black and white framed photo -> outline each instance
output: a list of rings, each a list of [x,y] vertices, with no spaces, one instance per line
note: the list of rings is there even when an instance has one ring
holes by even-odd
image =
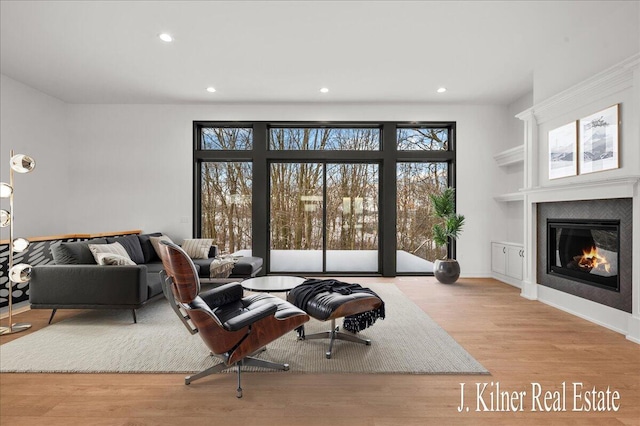
[[[579,120],[580,143],[580,155],[579,170],[580,174],[619,168],[619,103],[603,110],[583,118]]]
[[[577,122],[575,121],[549,131],[548,137],[549,155],[549,179],[554,179],[577,175]]]

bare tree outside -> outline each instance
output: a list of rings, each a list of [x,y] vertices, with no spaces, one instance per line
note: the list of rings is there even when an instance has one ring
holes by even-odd
[[[211,128],[203,128],[201,134],[201,149],[208,150],[248,150],[252,149],[253,143],[253,130],[250,128],[226,127],[215,127]]]
[[[275,127],[270,129],[269,149],[274,150],[361,150],[363,151],[380,149],[380,128],[279,128]]]
[[[447,128],[399,128],[397,134],[397,149],[400,151],[413,151],[417,150],[432,151],[445,151],[449,149],[448,138],[449,133]]]
[[[335,250],[377,250],[378,246],[378,164],[339,163],[327,165],[327,248]]]
[[[271,249],[294,250],[320,250],[323,246],[322,232],[323,228],[323,192],[322,188],[323,176],[323,165],[318,163],[271,163],[271,204],[270,208],[271,218],[270,229]]]
[[[251,212],[252,206],[251,194],[252,190],[252,177],[251,162],[204,162],[202,166],[202,188],[201,192],[202,214],[202,238],[212,238],[221,252],[231,253],[239,250],[251,248],[252,234]]]
[[[434,221],[431,213],[430,194],[441,193],[448,185],[448,164],[443,162],[398,162],[396,167],[397,179],[396,239],[397,249],[397,272],[415,272],[415,262],[402,263],[400,254],[404,252],[429,262],[442,257],[446,252],[446,248],[438,248],[433,241],[432,228]],[[446,151],[450,149],[449,142],[449,129],[436,127],[418,127],[414,128],[398,128],[397,133],[397,151]]]
[[[403,162],[397,164],[397,250],[402,250],[426,260],[432,261],[446,255],[446,248],[438,249],[433,241],[432,234],[433,221],[429,194],[439,193],[447,187],[448,173],[447,163],[423,162]]]
[[[239,250],[251,248],[252,234],[251,212],[252,204],[252,166],[250,162],[203,162],[201,166],[201,234],[203,238],[212,238],[221,252],[231,253]],[[202,149],[213,150],[247,150],[252,148],[253,142],[253,130],[249,128],[223,127],[202,128],[201,139]]]
[[[365,163],[303,163],[279,162],[270,164],[271,207],[270,237],[272,250],[370,250],[378,250],[378,165]],[[378,150],[380,145],[380,129],[312,128],[271,128],[270,133],[270,150]],[[373,254],[376,260],[372,270],[377,271],[377,256]],[[327,257],[327,269],[333,268]]]

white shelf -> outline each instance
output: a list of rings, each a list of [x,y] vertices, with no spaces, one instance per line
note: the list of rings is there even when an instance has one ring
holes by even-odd
[[[500,167],[508,166],[524,162],[524,144],[519,146],[506,150],[494,155],[494,159]]]
[[[524,201],[524,194],[520,192],[513,192],[515,193],[510,193],[502,194],[495,196],[494,195],[494,200],[498,201],[499,202],[513,202]]]

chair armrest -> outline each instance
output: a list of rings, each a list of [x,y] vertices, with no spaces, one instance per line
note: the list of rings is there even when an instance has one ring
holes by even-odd
[[[277,311],[277,306],[274,304],[265,304],[230,319],[223,324],[224,328],[229,331],[237,331],[258,321],[259,320],[272,315]]]
[[[240,300],[243,296],[243,291],[242,286],[238,283],[230,283],[201,293],[200,296],[208,306],[212,309],[219,307],[232,302]]]

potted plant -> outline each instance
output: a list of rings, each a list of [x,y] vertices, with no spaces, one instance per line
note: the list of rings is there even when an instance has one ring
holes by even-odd
[[[433,240],[437,247],[446,247],[449,241],[457,239],[461,232],[464,224],[465,216],[455,213],[455,188],[448,187],[439,194],[430,194],[430,198],[432,205],[432,214],[437,220],[432,229],[433,233]],[[449,284],[453,283],[459,278],[460,272],[460,266],[456,259],[448,259],[446,254],[442,259],[437,259],[434,264],[434,274],[437,280],[442,283]]]

